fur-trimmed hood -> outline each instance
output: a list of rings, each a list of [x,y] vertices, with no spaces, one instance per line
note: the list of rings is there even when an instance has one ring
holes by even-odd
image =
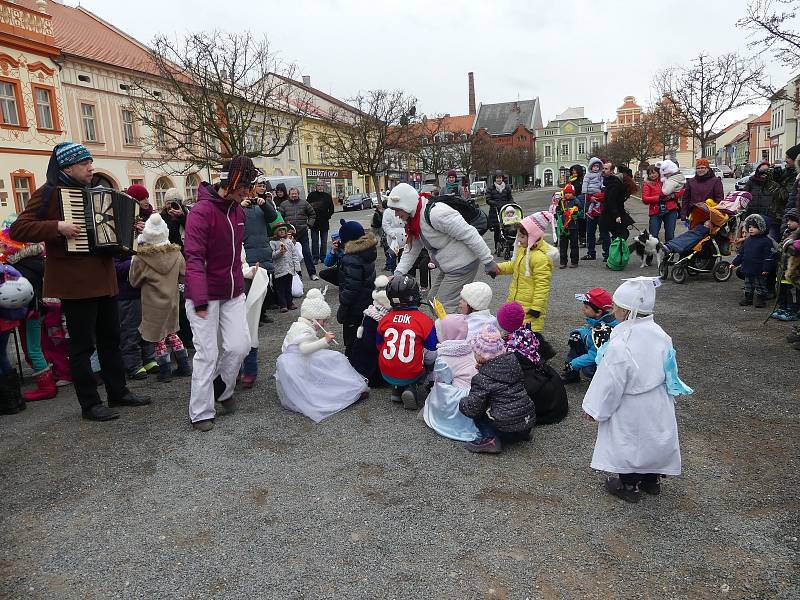
[[[164,275],[170,272],[182,257],[180,246],[176,244],[154,245],[149,245],[141,246],[137,251],[136,260],[140,260],[160,274]]]
[[[751,214],[745,219],[744,226],[747,230],[751,225],[755,225],[758,229],[760,234],[765,234],[767,231],[767,227],[765,219],[759,214]]]
[[[346,243],[344,247],[344,254],[353,254],[366,251],[376,247],[377,245],[377,240],[371,232],[359,238]]]

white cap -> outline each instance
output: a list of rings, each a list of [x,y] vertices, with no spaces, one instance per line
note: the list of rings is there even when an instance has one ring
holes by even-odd
[[[391,190],[387,204],[388,208],[403,210],[411,215],[415,215],[419,201],[419,194],[415,188],[406,183],[400,183]]]
[[[146,222],[143,230],[139,237],[139,243],[149,244],[155,246],[169,244],[169,229],[159,213],[155,212],[150,216]]]
[[[313,288],[307,292],[306,297],[302,303],[300,309],[301,316],[309,320],[323,320],[328,319],[331,315],[331,308],[324,299],[322,292],[319,289]]]
[[[616,306],[630,311],[629,319],[635,318],[640,314],[653,314],[656,295],[656,288],[661,285],[661,279],[658,277],[635,277],[637,278],[624,279],[622,284],[617,288],[613,295],[613,301]]]

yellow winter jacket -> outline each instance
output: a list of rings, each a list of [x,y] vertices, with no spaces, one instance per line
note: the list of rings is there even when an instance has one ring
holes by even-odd
[[[544,325],[544,321],[547,309],[550,286],[553,269],[553,262],[548,254],[553,248],[541,238],[527,254],[524,249],[517,247],[513,259],[499,264],[500,274],[505,275],[512,275],[512,280],[509,287],[507,302],[517,301],[524,307],[526,313],[525,322],[530,323],[531,329],[535,332],[542,332]],[[536,318],[528,314],[529,310],[539,311],[540,316]],[[526,276],[525,259],[527,255],[529,263],[529,275]]]

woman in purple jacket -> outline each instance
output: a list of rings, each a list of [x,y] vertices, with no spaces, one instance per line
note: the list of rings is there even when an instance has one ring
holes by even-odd
[[[198,190],[198,199],[186,218],[184,251],[186,260],[186,311],[192,330],[196,352],[194,356],[189,413],[193,428],[203,432],[213,429],[215,413],[215,399],[221,402],[222,415],[231,413],[236,409],[233,394],[236,378],[243,360],[250,350],[250,337],[245,315],[245,301],[241,257],[245,216],[240,204],[248,195],[257,172],[250,158],[243,156],[235,156],[223,166],[219,183],[214,185],[204,182]],[[218,339],[221,339],[222,350],[220,354]]]
[[[696,169],[695,176],[687,179],[684,193],[682,199],[682,203],[680,215],[682,220],[687,221],[693,206],[700,204],[705,204],[707,199],[712,199],[717,203],[721,202],[724,198],[722,180],[713,173],[707,159],[698,159],[696,163]]]

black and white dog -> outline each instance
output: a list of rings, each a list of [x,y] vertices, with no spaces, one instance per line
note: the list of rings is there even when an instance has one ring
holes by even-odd
[[[632,253],[635,252],[642,260],[640,268],[651,265],[655,257],[657,267],[660,268],[661,257],[663,245],[656,237],[651,236],[647,230],[644,230],[629,244],[629,248]]]

